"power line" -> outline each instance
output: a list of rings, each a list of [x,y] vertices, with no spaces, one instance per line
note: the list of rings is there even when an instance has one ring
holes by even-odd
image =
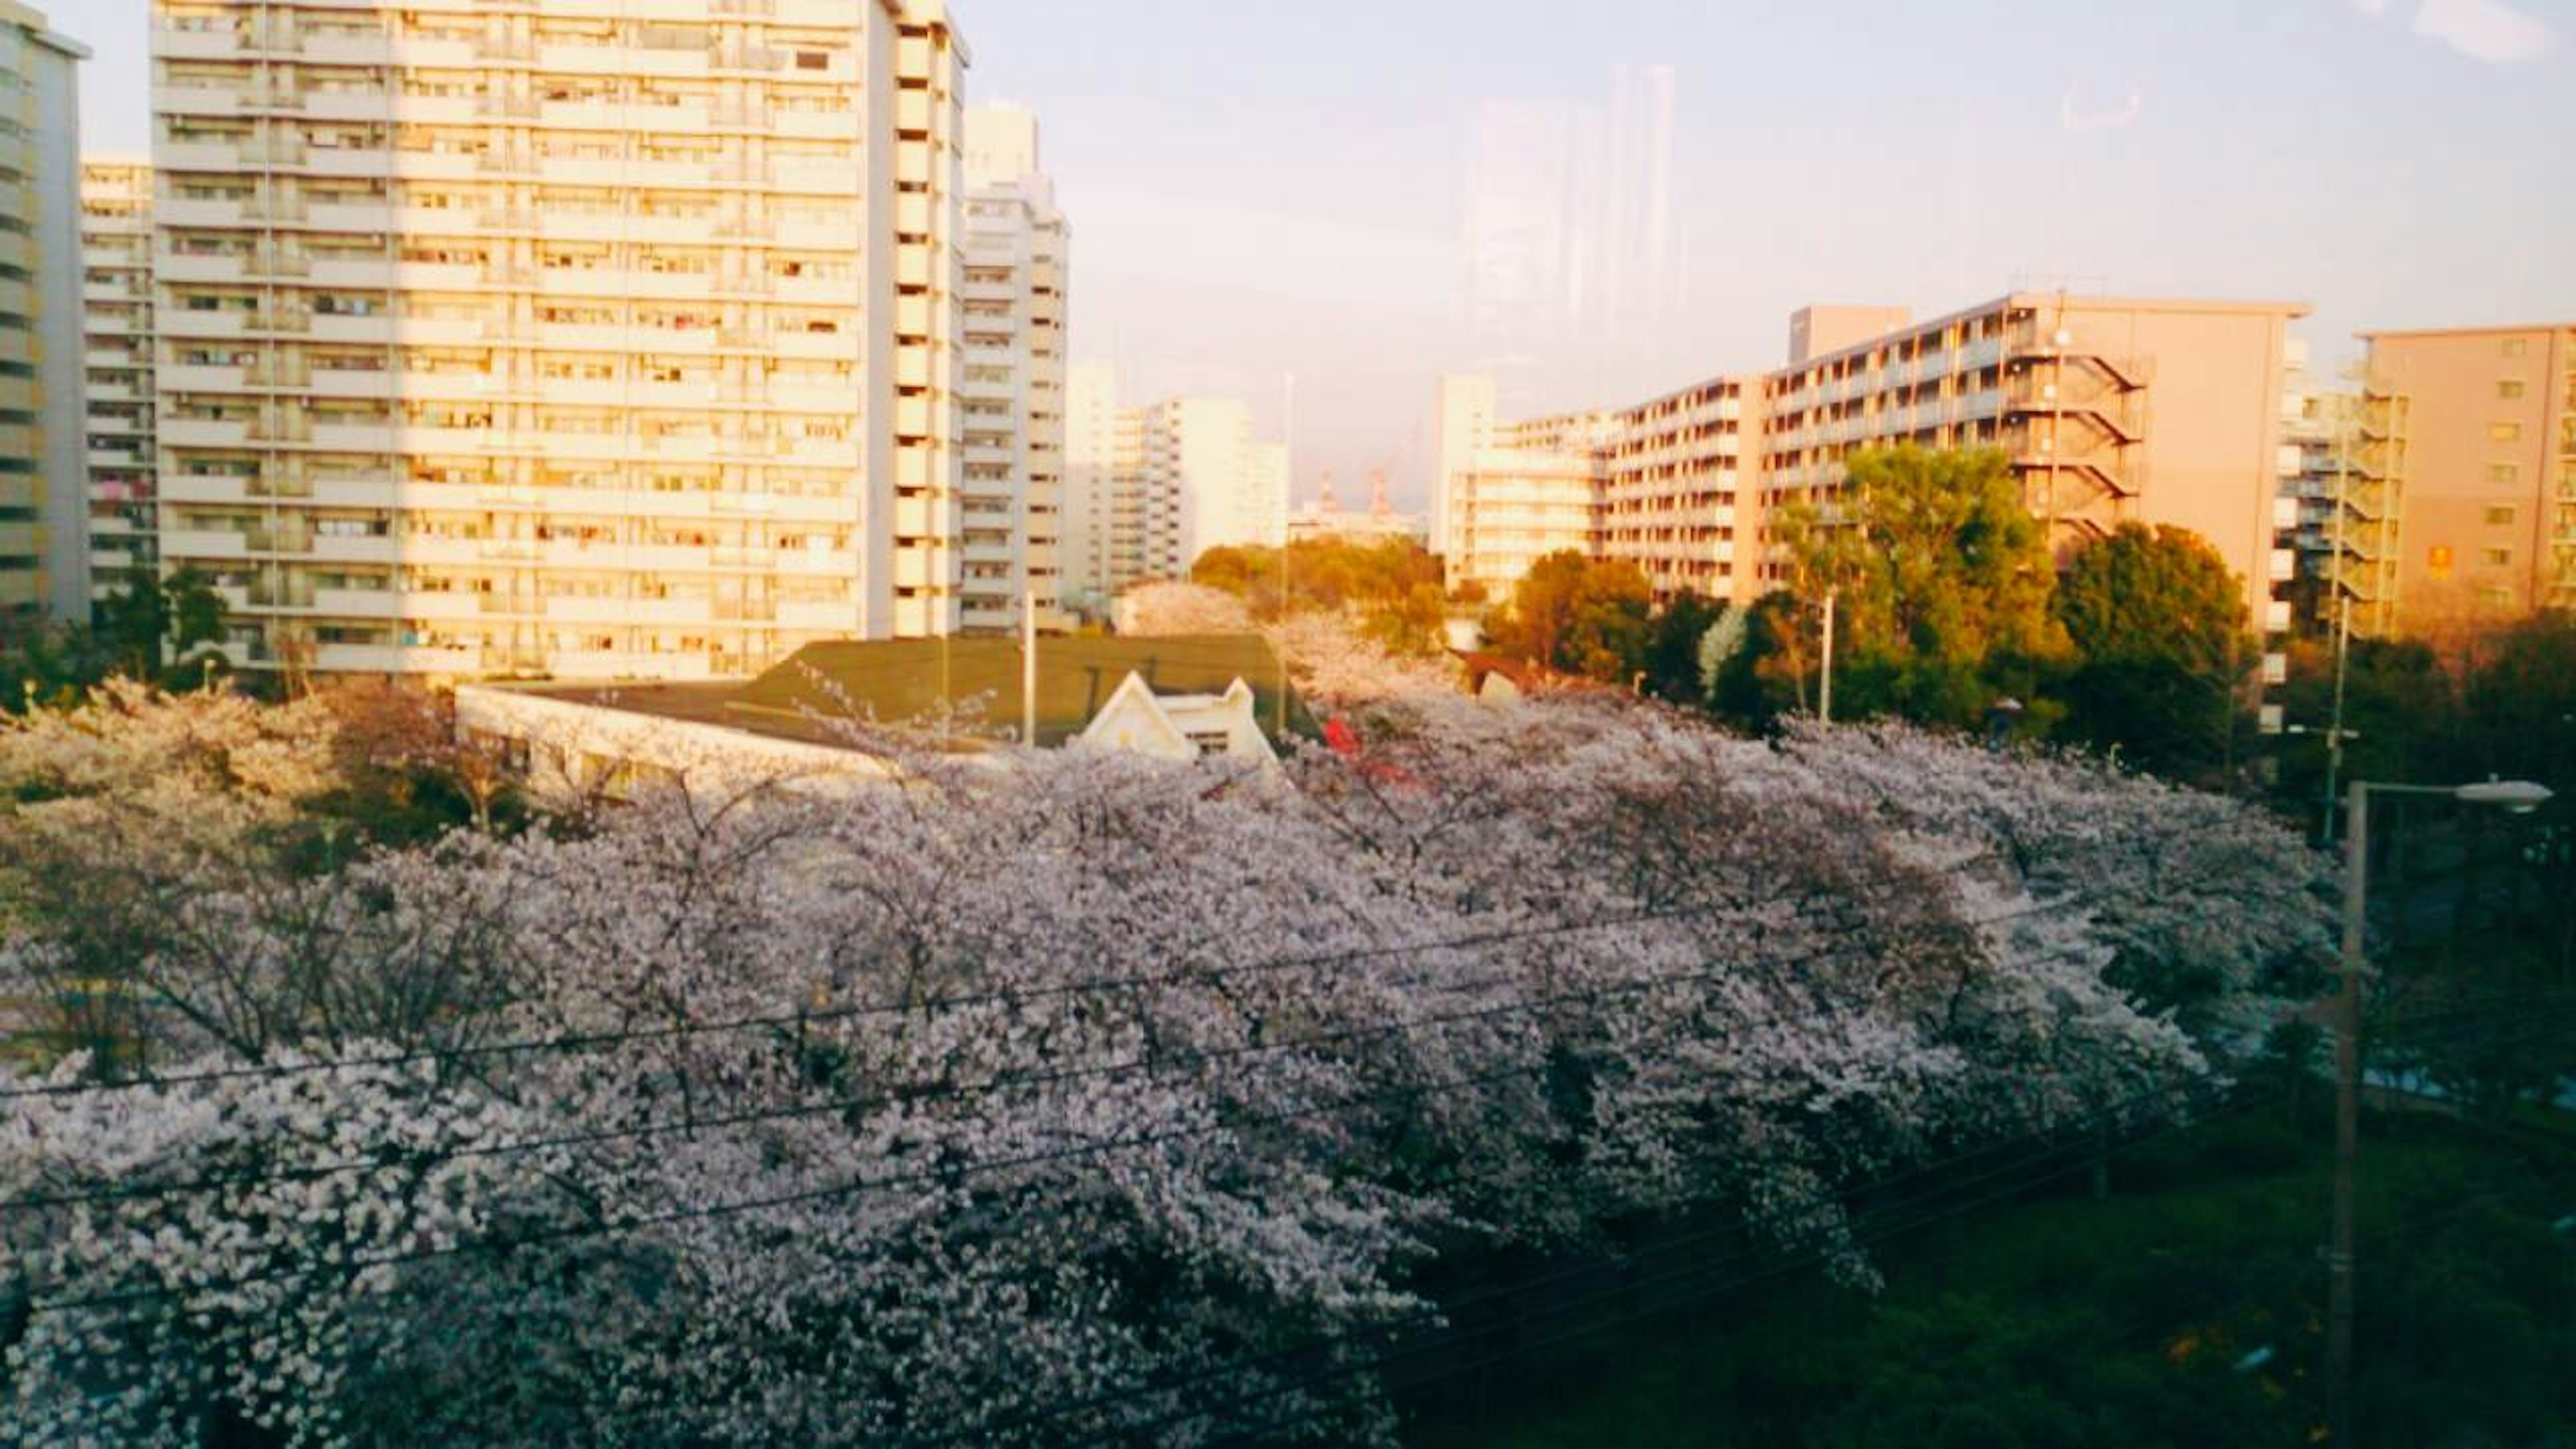
[[[1413,1387],[1466,1372],[1481,1371],[1619,1324],[1660,1315],[1758,1280],[1826,1261],[1832,1249],[1805,1254],[1745,1275],[1722,1277],[1680,1298],[1612,1317],[1536,1343],[1524,1344],[1478,1362],[1444,1369],[1408,1386]],[[1370,1371],[1401,1358],[1453,1347],[1458,1339],[1480,1337],[1527,1325],[1525,1317],[1341,1366],[1207,1409],[1167,1416],[1140,1426],[1125,1426],[1082,1443],[1111,1441],[1212,1415]],[[2198,1125],[2178,1121],[2134,1141],[1961,1204],[1942,1209],[1897,1228],[1856,1237],[1855,1242],[1879,1242],[2014,1195]],[[1214,1441],[1223,1444],[1254,1442],[1260,1436],[1323,1418],[1327,1410],[1273,1421]],[[1637,1290],[1637,1284],[1625,1284],[1543,1311],[1539,1320],[1558,1317]],[[1702,1277],[1710,1270],[1753,1255],[1750,1250],[1668,1276],[1666,1283]],[[2230,1104],[2220,1115],[2233,1115],[2287,1099],[2287,1091]],[[2539,1030],[2502,1034],[2516,1040],[2553,1039],[2560,1028],[2554,1023]]]
[[[273,1080],[310,1074],[436,1064],[509,1056],[593,1052],[621,1045],[768,1030],[800,1029],[879,1017],[934,1013],[986,1006],[1019,1006],[1105,993],[1210,984],[1302,969],[1317,969],[1406,954],[1468,949],[1763,909],[1791,902],[1783,895],[1747,902],[1715,902],[1542,926],[1501,929],[1430,941],[1403,942],[1150,975],[1091,979],[1023,990],[980,992],[700,1022],[307,1062],[261,1064],[123,1081],[51,1084],[0,1091],[0,1102],[143,1091],[253,1079]],[[2073,907],[2072,902],[2090,897],[2071,896],[1983,921],[1963,922],[1972,927],[2006,923]],[[1933,873],[1961,877],[1987,857],[1973,857]]]
[[[1455,1348],[1461,1344],[1569,1316],[1656,1286],[1692,1285],[1687,1295],[1621,1313],[1533,1343],[1525,1343],[1483,1359],[1427,1373],[1410,1387],[1487,1369],[1623,1323],[1655,1315],[1760,1281],[1825,1263],[1839,1250],[1833,1247],[1799,1251],[1742,1272],[1728,1271],[1768,1251],[1758,1244],[1742,1252],[1678,1270],[1643,1283],[1623,1283],[1508,1320],[1426,1340],[1286,1382],[1203,1409],[1172,1414],[1141,1426],[1125,1426],[1080,1442],[1094,1444],[1198,1419],[1221,1416],[1248,1406],[1380,1369],[1398,1361]],[[2188,1128],[2176,1123],[2128,1143],[2023,1176],[1969,1198],[1854,1235],[1853,1246],[1883,1242],[2008,1199]],[[1241,1443],[1322,1417],[1321,1412],[1308,1412],[1233,1432],[1214,1442]],[[2049,1148],[2018,1161],[2012,1168],[2038,1168],[2062,1148]],[[2012,1174],[2001,1168],[1968,1181],[1975,1187]],[[2254,1109],[2268,1098],[2228,1108],[2230,1112]],[[1913,1206],[1943,1194],[1935,1192],[1896,1207]]]
[[[433,1249],[353,1261],[344,1266],[350,1276],[367,1269],[449,1257],[477,1251],[509,1251],[541,1243],[631,1233],[645,1228],[773,1210],[903,1187],[930,1186],[997,1171],[1046,1166],[1118,1152],[1179,1143],[1251,1127],[1285,1125],[1380,1101],[1421,1097],[1435,1091],[1476,1087],[1545,1073],[1550,1067],[1544,1062],[1464,1078],[1354,1094],[1328,1106],[1274,1114],[1259,1114],[1199,1127],[1173,1129],[1136,1138],[1092,1143],[1003,1159],[975,1160],[932,1170],[882,1178],[860,1177],[829,1186],[641,1217],[622,1222],[545,1231],[517,1240],[470,1240]],[[60,1311],[122,1302],[153,1301],[315,1274],[310,1268],[257,1274],[179,1289],[147,1289],[29,1303],[30,1311]],[[391,1165],[443,1160],[439,1153],[399,1160]],[[1764,1025],[1788,1024],[1777,1017]]]
[[[1337,1335],[1205,1370],[1179,1381],[1104,1392],[1081,1400],[1062,1401],[928,1439],[906,1442],[935,1444],[1000,1432],[1102,1406],[1122,1397],[1158,1398],[1215,1380],[1334,1347],[1353,1335]],[[1988,1143],[1841,1190],[1845,1194],[1864,1194],[1934,1174],[2002,1151],[2048,1140],[2035,1162],[2064,1148],[2052,1138],[2089,1135],[2105,1122],[2119,1120],[2138,1104],[2173,1095],[2167,1088],[2130,1096],[2092,1116]],[[1526,1295],[1533,1289],[1599,1273],[1599,1265],[1586,1263],[1422,1310],[1361,1331],[1372,1338],[1419,1326],[1432,1326],[1463,1310]],[[1639,1258],[1658,1256],[1743,1231],[1743,1223],[1730,1221],[1645,1250]],[[1956,1187],[1946,1183],[1932,1192],[1871,1209],[1864,1217],[1885,1213]],[[1181,1420],[1172,1417],[1120,1432],[1140,1432]],[[1758,1245],[1727,1257],[1741,1259],[1765,1250]],[[1971,1182],[1994,1176],[1994,1168]]]
[[[2049,1127],[2027,1135],[1935,1161],[1862,1187],[1842,1190],[1846,1193],[1871,1191],[1894,1182],[1934,1173],[2004,1148],[2069,1136],[2080,1138],[2106,1124],[2122,1121],[2138,1103],[2172,1095],[2169,1089],[2151,1089],[2086,1118]],[[1582,1276],[1593,1270],[1583,1267],[1570,1273],[1521,1284],[1475,1298],[1443,1305],[1367,1330],[1372,1336],[1397,1331],[1406,1327],[1437,1322],[1461,1310],[1502,1298],[1523,1296],[1529,1289],[1568,1276]],[[1119,1395],[1103,1393],[1081,1401],[1065,1401],[978,1426],[966,1432],[920,1442],[939,1443],[976,1434],[991,1433],[1102,1406]],[[1233,1372],[1243,1371],[1281,1360],[1311,1355],[1341,1340],[1321,1340],[1219,1369],[1207,1371],[1178,1383],[1140,1387],[1134,1392],[1139,1396],[1160,1397]],[[2249,1102],[2241,1101],[2227,1108],[2225,1115],[2287,1097],[2290,1092],[2286,1090]],[[2117,1150],[2130,1150],[2194,1124],[2177,1123]],[[1145,1432],[1195,1415],[1157,1420],[1142,1427],[1129,1426],[1118,1431],[1122,1434]],[[2064,1148],[2053,1142],[2022,1162],[2039,1162]],[[1862,1218],[1883,1215],[1909,1205],[1904,1200],[1869,1210]],[[2020,1163],[1988,1171],[1968,1180],[1969,1186],[2009,1171]],[[1962,1184],[1948,1183],[1911,1200],[1916,1202],[1954,1190]],[[1715,1234],[1698,1234],[1655,1251],[1663,1252]],[[2546,1036],[2555,1030],[2554,1026],[2522,1034],[2522,1040]],[[1739,1260],[1763,1251],[1758,1245],[1732,1256]],[[1417,1346],[1405,1353],[1427,1352],[1442,1345],[1435,1341],[1428,1347]],[[1364,1372],[1374,1364],[1365,1364],[1352,1372]],[[1730,1225],[1714,1231],[1721,1233],[1735,1230]]]
[[[1181,1061],[1203,1066],[1220,1061],[1254,1060],[1311,1047],[1345,1043],[1422,1029],[1497,1020],[1561,1006],[1719,983],[1736,974],[1730,969],[1675,976],[1660,976],[1470,1011],[1322,1032],[1282,1040],[1043,1072],[1006,1075],[976,1085],[944,1084],[724,1115],[426,1153],[413,1151],[371,1155],[286,1170],[209,1175],[183,1182],[52,1196],[26,1196],[0,1201],[0,1213],[56,1209],[321,1179],[349,1172],[436,1162],[486,1159],[678,1134],[706,1132],[936,1100],[971,1100],[1005,1090],[1143,1073],[1157,1081],[1156,1069]],[[1514,984],[1513,975],[1490,975],[1439,985],[1436,995],[1457,995]],[[1821,950],[1779,965],[1794,968],[1825,958]],[[2033,965],[2077,959],[2059,955],[2032,960]],[[1780,1018],[1755,1025],[1784,1025]]]

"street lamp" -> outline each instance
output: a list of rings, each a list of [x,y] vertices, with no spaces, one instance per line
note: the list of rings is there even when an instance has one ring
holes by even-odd
[[[2353,781],[2347,803],[2346,870],[2340,991],[2337,1006],[2336,1072],[2338,1085],[2332,1243],[2329,1254],[2328,1383],[2331,1443],[2351,1445],[2355,1224],[2355,1176],[2362,1077],[2360,1056],[2361,980],[2367,969],[2368,809],[2372,795],[2444,796],[2466,805],[2500,809],[2515,815],[2530,815],[2554,798],[2552,791],[2537,783],[2496,781],[2451,787],[2412,786]]]

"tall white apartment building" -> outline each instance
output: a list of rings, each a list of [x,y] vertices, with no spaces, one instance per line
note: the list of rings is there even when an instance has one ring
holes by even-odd
[[[161,563],[214,574],[233,611],[237,660],[282,670],[668,679],[751,674],[821,639],[939,636],[959,623],[957,404],[961,44],[940,0],[153,0]]]
[[[1088,362],[1070,368],[1066,392],[1065,479],[1060,547],[1061,597],[1066,607],[1097,617],[1109,600],[1141,571],[1141,536],[1122,554],[1115,531],[1125,505],[1132,524],[1141,532],[1140,501],[1132,496],[1138,473],[1131,455],[1128,467],[1120,467],[1122,431],[1140,441],[1123,423],[1142,421],[1119,410],[1115,368],[1106,363]]]
[[[968,633],[1017,629],[1025,598],[1042,628],[1061,628],[1066,470],[1069,229],[1040,166],[1038,122],[1027,110],[995,106],[969,109],[964,118],[966,198],[961,324],[964,362],[959,402],[963,467],[961,500],[962,626]]]
[[[45,613],[62,620],[87,620],[90,596],[84,457],[84,387],[77,66],[89,52],[48,27],[44,15],[12,0],[0,0],[0,627]]]
[[[152,229],[153,172],[144,161],[91,159],[82,168],[89,556],[93,599],[101,599],[153,576],[156,566]]]
[[[1142,409],[1142,481],[1145,521],[1144,578],[1183,578],[1203,553],[1225,546],[1283,546],[1287,535],[1287,457],[1285,447],[1256,441],[1251,406],[1240,398],[1196,397],[1168,400]]]

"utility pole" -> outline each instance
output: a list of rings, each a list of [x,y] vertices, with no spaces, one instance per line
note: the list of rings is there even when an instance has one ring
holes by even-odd
[[[1037,748],[1038,690],[1038,633],[1033,584],[1024,582],[1022,602],[1023,636],[1023,661],[1022,678],[1023,700],[1021,734],[1023,746],[1032,749]]]
[[[2339,615],[2333,712],[2328,735],[2328,750],[2324,808],[2323,843],[2330,846],[2334,838],[2335,821],[2345,744],[2349,737],[2346,728],[2346,711],[2351,633],[2351,598],[2339,590]]]
[[[1822,632],[1822,675],[1820,683],[1819,708],[1820,723],[1828,726],[1832,723],[1836,625],[1838,604],[1838,588],[1828,588],[1824,602]]]
[[[2357,781],[2351,787],[2346,844],[2346,884],[2342,938],[2342,973],[2336,1012],[2336,1151],[2332,1195],[2332,1235],[2328,1256],[2329,1280],[2327,1383],[2330,1442],[2338,1447],[2352,1445],[2356,1173],[2361,1086],[2360,1042],[2362,978],[2365,967],[2368,865],[2368,785]]]

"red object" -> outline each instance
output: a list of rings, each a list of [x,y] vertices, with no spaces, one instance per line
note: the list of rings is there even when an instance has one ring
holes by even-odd
[[[1344,717],[1334,716],[1327,720],[1324,730],[1326,744],[1335,754],[1350,758],[1358,758],[1363,752],[1360,739]]]

